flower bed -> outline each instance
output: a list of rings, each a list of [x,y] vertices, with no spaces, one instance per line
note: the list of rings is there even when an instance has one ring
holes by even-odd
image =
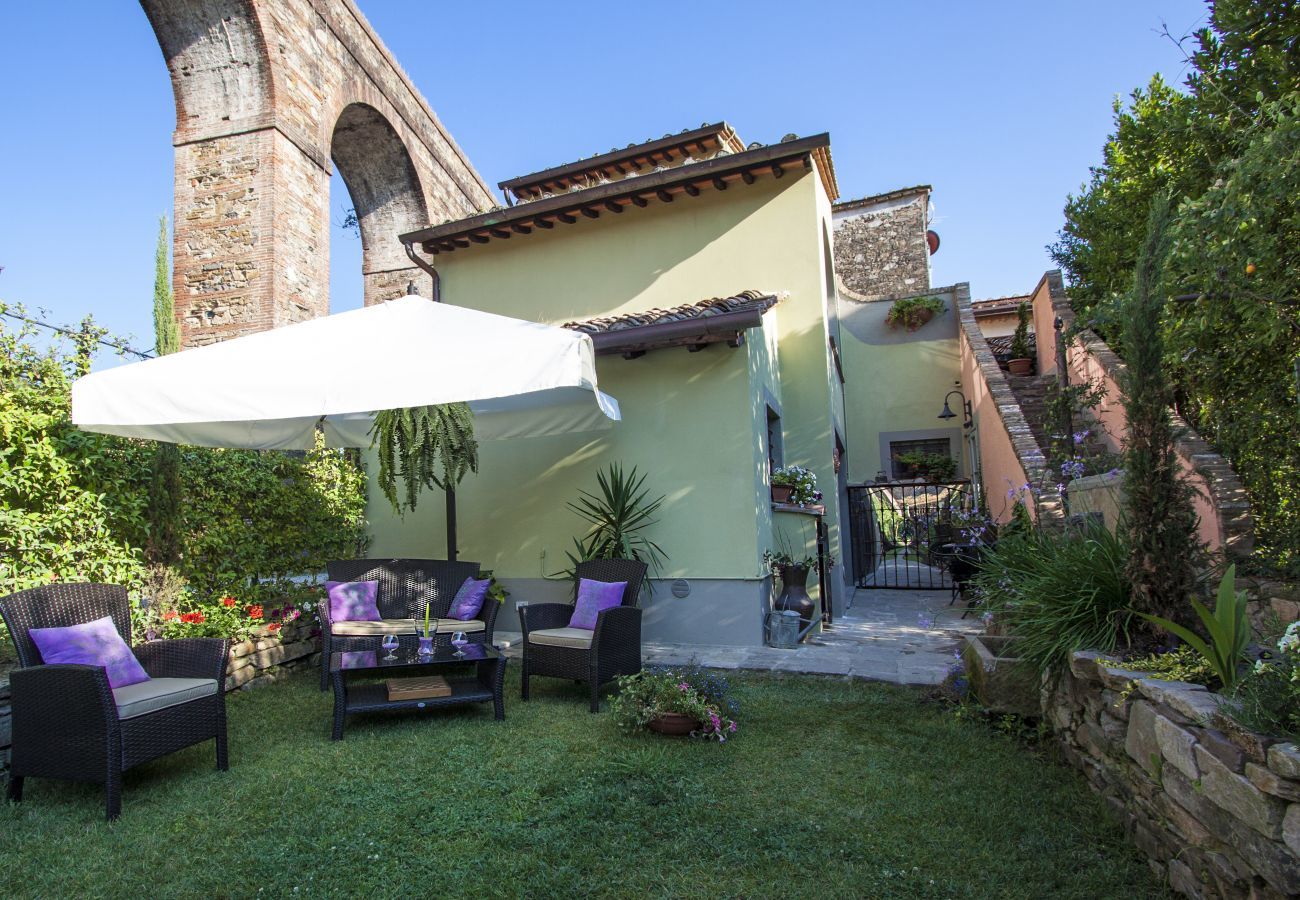
[[[1193,897],[1238,897],[1300,893],[1300,747],[1246,730],[1220,712],[1221,698],[1200,685],[1148,678],[1104,662],[1097,653],[1083,652],[1072,655],[1069,669],[1043,690],[1043,711],[1067,757],[1119,813],[1132,840],[1167,878],[1172,889]]]

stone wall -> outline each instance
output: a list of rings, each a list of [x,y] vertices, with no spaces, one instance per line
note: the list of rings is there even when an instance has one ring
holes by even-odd
[[[869,300],[890,296],[915,295],[930,288],[929,251],[926,234],[928,187],[903,191],[834,205],[834,265],[838,278],[847,288]]]
[[[362,240],[365,302],[371,304],[403,293],[407,281],[427,282],[406,256],[397,234],[493,206],[494,195],[351,0],[141,0],[170,71],[176,103],[173,262],[173,285],[184,346],[196,346],[328,314],[329,183],[336,164],[355,205]],[[412,26],[419,26],[422,13],[412,10]]]
[[[1090,782],[1120,816],[1131,839],[1148,858],[1152,869],[1183,895],[1200,898],[1300,897],[1300,748],[1234,728],[1218,715],[1216,696],[1200,686],[1151,679],[1102,664],[1095,653],[1074,653],[1069,671],[1042,692],[1043,712],[1069,761],[1084,772]]]

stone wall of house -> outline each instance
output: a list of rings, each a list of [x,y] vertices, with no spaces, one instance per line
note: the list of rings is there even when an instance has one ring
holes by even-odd
[[[329,181],[336,164],[352,195],[361,233],[366,304],[401,294],[408,280],[423,281],[396,238],[399,233],[493,206],[494,195],[351,0],[141,0],[170,71],[176,105],[173,257],[176,306],[185,347],[206,344],[328,313]]]
[[[929,251],[927,240],[926,194],[918,193],[909,197],[851,210],[843,209],[851,204],[837,206],[834,224],[834,263],[838,279],[852,291],[872,300],[888,296],[907,296],[926,291],[930,286]]]
[[[1131,839],[1176,892],[1195,898],[1300,897],[1300,748],[1234,728],[1218,715],[1216,696],[1197,685],[1153,680],[1100,663],[1096,653],[1074,653],[1069,670],[1042,692],[1042,710],[1067,759],[1076,766],[1121,818]]]

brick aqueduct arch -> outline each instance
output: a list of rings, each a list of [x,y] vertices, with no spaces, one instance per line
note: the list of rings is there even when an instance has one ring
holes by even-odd
[[[428,290],[428,279],[407,257],[396,235],[451,217],[460,217],[494,204],[490,190],[351,0],[140,0],[166,58],[176,102],[175,163],[174,289],[184,346],[196,346],[329,313],[329,180],[336,165],[353,199],[361,232],[365,304],[397,296],[412,279]]]

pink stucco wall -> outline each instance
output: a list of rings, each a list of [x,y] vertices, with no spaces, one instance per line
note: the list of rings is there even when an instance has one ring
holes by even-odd
[[[1097,423],[1101,438],[1112,452],[1121,452],[1127,432],[1126,413],[1118,381],[1124,365],[1106,344],[1090,332],[1085,332],[1068,341],[1066,353],[1070,384],[1098,384],[1105,390],[1101,401],[1087,413]],[[1058,272],[1048,272],[1040,281],[1031,297],[1036,333],[1039,372],[1044,374],[1057,372],[1056,339],[1053,322],[1059,314],[1068,327],[1073,318]],[[1180,441],[1176,447],[1177,457],[1184,476],[1196,490],[1194,506],[1200,521],[1199,532],[1201,540],[1215,553],[1225,545],[1224,522],[1226,517],[1206,478],[1198,471],[1192,453],[1205,448],[1192,446],[1190,441]]]
[[[1012,503],[1007,497],[1008,488],[1025,485],[1030,480],[1021,464],[988,385],[979,368],[966,333],[964,329],[959,331],[960,377],[963,391],[972,404],[973,415],[977,428],[981,473],[990,515],[1001,525],[1011,519]],[[1033,497],[1025,497],[1033,513]]]

